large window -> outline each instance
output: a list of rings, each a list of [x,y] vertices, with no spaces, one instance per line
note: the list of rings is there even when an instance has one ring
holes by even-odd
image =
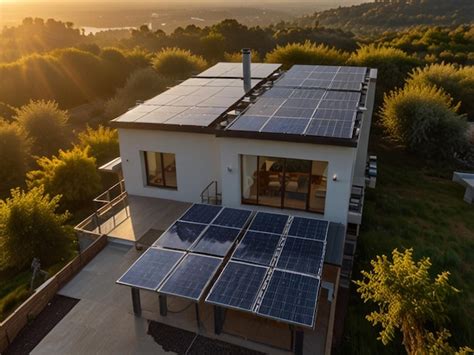
[[[144,152],[144,156],[146,172],[146,177],[147,185],[152,186],[172,188],[176,189],[177,187],[176,165],[175,160],[175,155],[170,153],[148,152]]]
[[[320,213],[324,213],[327,182],[327,162],[259,156],[241,155],[242,203],[253,204],[282,208],[304,210]]]

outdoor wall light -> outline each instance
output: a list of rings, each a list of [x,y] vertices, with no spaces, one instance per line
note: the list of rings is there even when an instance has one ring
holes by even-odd
[[[338,177],[337,178],[337,174],[334,174],[332,179],[334,180],[332,181],[337,181]]]
[[[232,172],[232,170],[233,170],[231,166],[227,166],[227,170],[228,172]]]

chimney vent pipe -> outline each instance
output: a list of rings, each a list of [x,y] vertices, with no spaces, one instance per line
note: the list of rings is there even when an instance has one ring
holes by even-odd
[[[243,49],[242,50],[242,54],[243,76],[243,82],[245,94],[251,90],[251,52],[249,48],[245,48]]]

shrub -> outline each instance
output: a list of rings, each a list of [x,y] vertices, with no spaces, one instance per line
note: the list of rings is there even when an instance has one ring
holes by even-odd
[[[22,128],[17,123],[8,123],[0,119],[0,192],[5,192],[12,187],[17,186],[24,180],[24,174],[26,173],[28,164],[30,148],[30,141]]]
[[[98,165],[101,165],[118,156],[119,156],[119,143],[117,130],[106,127],[100,125],[96,130],[88,126],[85,132],[80,132],[78,136],[81,148],[85,148],[88,147],[91,155],[96,159]]]
[[[68,111],[60,110],[56,102],[40,100],[38,101],[33,101],[17,110],[15,119],[26,132],[33,141],[32,153],[39,155],[50,155],[55,153],[59,148],[63,147],[68,143],[66,135],[66,128],[69,118]]]
[[[185,50],[177,48],[165,48],[156,54],[153,60],[153,66],[158,73],[167,77],[180,79],[189,77],[191,74],[199,72],[203,70],[207,67],[207,62],[202,57],[194,55],[188,50]]]
[[[271,52],[266,55],[265,61],[271,63],[281,63],[284,69],[289,69],[293,64],[324,65],[340,65],[345,63],[348,57],[347,53],[338,50],[321,44],[320,45],[307,41],[304,43],[293,43],[282,46],[278,46]]]
[[[69,217],[69,213],[56,213],[60,196],[51,197],[44,193],[43,187],[38,187],[26,192],[18,188],[11,190],[11,197],[0,201],[0,244],[4,257],[4,264],[8,267],[20,270],[28,267],[34,257],[39,257],[43,266],[48,266],[58,262],[62,259],[68,249],[74,235],[73,230],[65,224]]]
[[[459,68],[452,64],[442,64],[433,64],[422,68],[418,68],[411,73],[407,83],[419,85],[432,85],[441,88],[445,91],[457,102],[461,102],[461,112],[467,113],[470,118],[474,118],[474,67],[463,67]]]
[[[224,61],[227,62],[233,62],[235,63],[242,62],[242,54],[241,52],[237,52],[229,53],[225,52],[224,55]],[[257,51],[253,50],[251,52],[251,61],[254,62],[258,62],[261,60],[259,55]]]
[[[30,292],[28,290],[25,286],[22,286],[17,288],[14,292],[9,293],[6,297],[1,300],[0,305],[0,321],[4,319],[19,305],[23,302],[30,296]]]
[[[453,106],[451,97],[440,89],[430,86],[420,86],[408,85],[401,89],[395,90],[385,96],[381,114],[383,124],[390,135],[403,143],[408,150],[429,158],[450,158],[456,152],[463,148],[466,141],[466,126],[465,117],[457,114],[458,106]]]
[[[101,190],[100,176],[97,170],[95,158],[89,156],[89,148],[74,147],[73,149],[66,151],[60,150],[58,156],[53,156],[52,158],[42,157],[37,160],[38,170],[31,171],[27,173],[27,185],[31,188],[43,185],[46,192],[52,195],[62,195],[62,203],[65,207],[72,208],[79,207],[84,203],[89,201]]]
[[[15,108],[3,102],[0,102],[0,119],[3,118],[7,120],[7,121],[11,121],[12,120],[14,115],[15,115]]]

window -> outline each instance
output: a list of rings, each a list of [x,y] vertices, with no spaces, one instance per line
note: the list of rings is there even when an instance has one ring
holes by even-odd
[[[327,171],[328,163],[326,162],[258,156],[241,155],[241,169],[242,203],[253,204],[282,208],[304,210],[320,213],[324,213],[327,179]]]
[[[172,188],[176,189],[177,187],[176,165],[175,160],[175,155],[170,153],[144,152],[144,155],[147,185],[152,186]]]

